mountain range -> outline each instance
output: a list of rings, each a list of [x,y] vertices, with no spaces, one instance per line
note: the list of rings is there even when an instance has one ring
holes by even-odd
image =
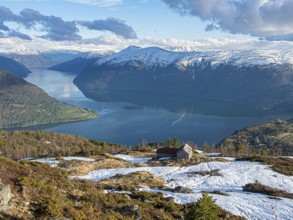
[[[100,101],[122,101],[169,108],[183,109],[188,112],[209,114],[240,115],[246,114],[281,113],[293,111],[293,74],[292,70],[293,64],[293,51],[257,50],[242,51],[178,52],[168,51],[157,47],[145,48],[131,46],[120,52],[98,60],[86,68],[75,78],[74,82],[87,97]]]
[[[84,53],[77,51],[64,51],[62,50],[60,51],[56,50],[58,51],[39,52],[35,52],[27,51],[19,53],[14,52],[12,53],[2,53],[0,54],[1,56],[9,58],[21,63],[27,67],[32,69],[35,68],[47,68],[69,60],[73,59],[82,55]]]

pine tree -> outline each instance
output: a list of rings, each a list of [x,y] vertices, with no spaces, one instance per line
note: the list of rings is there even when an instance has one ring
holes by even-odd
[[[218,211],[219,210],[217,205],[215,204],[215,200],[210,196],[206,193],[202,193],[202,198],[197,201],[197,202],[193,204],[189,212],[186,214],[185,219],[190,220],[215,220],[217,219]]]

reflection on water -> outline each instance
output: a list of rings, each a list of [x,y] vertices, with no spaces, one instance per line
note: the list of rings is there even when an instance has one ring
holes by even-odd
[[[103,141],[132,145],[139,144],[143,138],[149,142],[166,140],[169,137],[176,137],[183,141],[189,140],[200,145],[207,141],[209,144],[216,143],[224,137],[231,134],[236,130],[250,125],[274,119],[281,116],[266,116],[265,118],[253,117],[225,117],[209,116],[197,114],[190,114],[183,112],[170,112],[164,109],[138,106],[129,103],[109,102],[96,102],[86,98],[76,87],[72,82],[74,76],[64,74],[60,72],[41,69],[36,69],[25,79],[28,81],[42,88],[51,96],[70,104],[99,111],[99,117],[93,120],[56,125],[31,127],[26,129],[32,129],[36,130],[41,129],[63,133],[79,135]]]
[[[71,99],[84,98],[84,95],[80,91],[72,82],[76,75],[64,74],[60,72],[43,69],[33,69],[32,72],[25,80],[34,84],[46,91],[49,95],[58,99]]]

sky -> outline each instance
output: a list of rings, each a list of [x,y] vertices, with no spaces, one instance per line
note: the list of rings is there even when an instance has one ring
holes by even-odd
[[[246,49],[293,49],[293,0],[288,0],[0,0],[0,51],[4,52],[13,51],[43,51],[55,49],[62,49],[88,51],[97,51],[120,50],[130,45],[134,45],[143,47],[156,46],[172,50],[223,50]]]

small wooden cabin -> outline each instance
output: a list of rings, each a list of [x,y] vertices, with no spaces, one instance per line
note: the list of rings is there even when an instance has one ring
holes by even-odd
[[[157,152],[157,158],[168,157],[177,157],[177,150],[179,149],[175,148],[163,147],[165,148],[161,148],[157,149],[156,154]]]
[[[166,147],[157,149],[156,154],[157,152],[157,158],[168,157],[182,159],[190,160],[191,159],[193,154],[193,149],[187,144],[185,144],[178,148],[174,148]]]

